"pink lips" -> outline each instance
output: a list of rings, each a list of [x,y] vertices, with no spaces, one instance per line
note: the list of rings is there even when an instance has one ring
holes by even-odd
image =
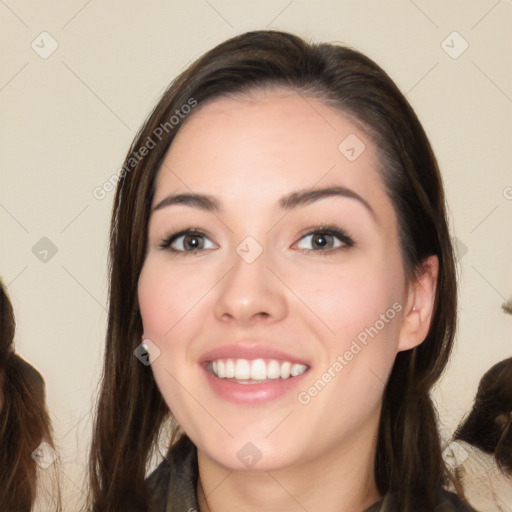
[[[266,344],[246,344],[240,343],[222,346],[209,351],[200,358],[199,362],[208,383],[217,396],[232,403],[250,405],[264,404],[276,399],[297,388],[309,371],[310,363]],[[274,379],[259,383],[247,384],[241,384],[232,379],[218,378],[208,370],[209,363],[219,359],[274,359],[280,361],[288,361],[294,364],[303,364],[309,367],[303,374],[285,379]]]
[[[207,368],[203,365],[203,372],[208,383],[217,396],[224,400],[238,404],[251,405],[263,404],[281,397],[294,389],[296,389],[303,380],[308,371],[296,377],[285,379],[276,379],[258,384],[241,384],[229,379],[219,378],[209,372]]]

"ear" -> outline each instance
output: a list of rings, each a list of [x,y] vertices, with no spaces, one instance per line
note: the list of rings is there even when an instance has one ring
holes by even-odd
[[[436,292],[439,269],[439,262],[437,256],[433,255],[427,258],[423,263],[421,269],[417,272],[415,280],[409,285],[407,305],[405,309],[404,318],[400,330],[398,342],[398,351],[402,351],[411,349],[421,344],[425,339],[428,333],[432,319]]]

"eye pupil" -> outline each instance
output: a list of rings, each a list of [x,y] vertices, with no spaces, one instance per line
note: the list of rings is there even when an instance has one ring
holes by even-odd
[[[327,244],[326,236],[322,234],[317,234],[317,235],[313,237],[313,241],[319,246],[321,247],[325,247]]]
[[[197,249],[200,245],[199,237],[196,235],[188,235],[184,238],[184,242],[185,248],[187,245],[187,241],[189,246],[193,249]]]

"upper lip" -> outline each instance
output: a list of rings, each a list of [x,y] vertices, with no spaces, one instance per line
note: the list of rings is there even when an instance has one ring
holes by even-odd
[[[200,363],[211,362],[220,359],[246,359],[250,360],[259,359],[273,359],[283,361],[310,366],[309,362],[303,359],[276,348],[270,344],[264,342],[256,343],[254,342],[248,343],[240,341],[235,343],[217,347],[203,354],[199,361]]]

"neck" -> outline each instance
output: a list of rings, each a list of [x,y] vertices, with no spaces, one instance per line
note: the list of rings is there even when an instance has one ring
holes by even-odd
[[[325,512],[362,512],[380,499],[374,477],[374,458],[376,446],[377,422],[368,428],[362,428],[348,440],[311,460],[276,471],[251,472],[247,471],[232,471],[218,464],[204,453],[198,450],[199,479],[197,489],[200,512],[254,512],[264,510],[270,512],[300,512],[318,510]]]

